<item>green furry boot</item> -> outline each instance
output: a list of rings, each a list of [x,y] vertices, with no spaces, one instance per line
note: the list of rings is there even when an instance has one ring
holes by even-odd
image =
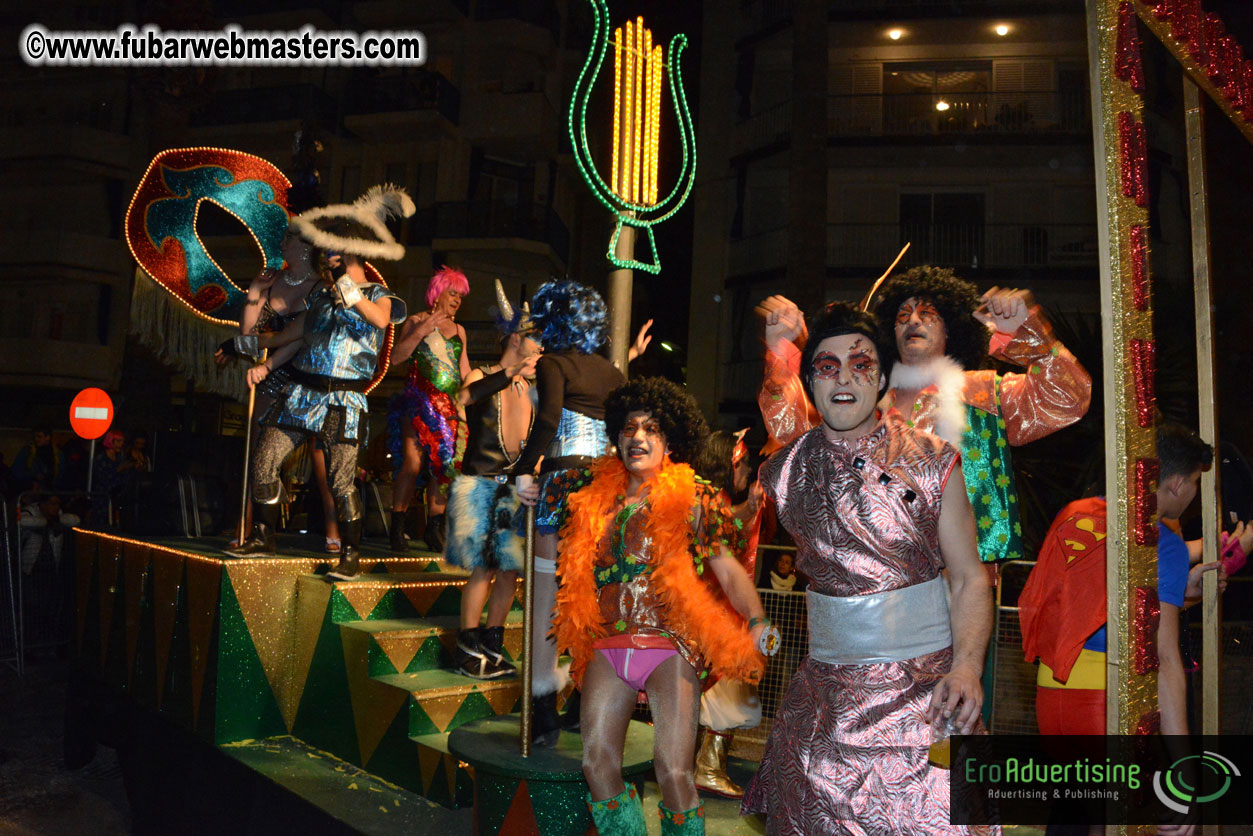
[[[673,812],[659,802],[658,807],[661,823],[661,836],[704,836],[705,832],[704,806],[702,801],[694,808],[680,812]]]
[[[589,792],[587,799],[597,831],[603,836],[646,836],[646,828],[640,799],[634,785],[628,784],[625,790],[615,797],[601,801],[593,801]]]

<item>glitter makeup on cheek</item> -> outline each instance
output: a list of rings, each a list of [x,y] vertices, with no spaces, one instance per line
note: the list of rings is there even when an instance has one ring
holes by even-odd
[[[812,362],[812,369],[815,379],[828,380],[836,378],[839,374],[842,365],[840,360],[833,354],[829,352],[822,352],[815,357]]]
[[[871,355],[863,351],[849,357],[850,375],[854,383],[860,386],[877,386],[879,365],[876,359]]]

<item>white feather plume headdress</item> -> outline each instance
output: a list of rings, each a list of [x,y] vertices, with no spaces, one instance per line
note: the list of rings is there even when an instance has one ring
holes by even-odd
[[[290,225],[303,239],[322,249],[342,254],[353,254],[367,259],[400,260],[405,254],[405,247],[397,242],[385,223],[390,218],[412,216],[416,210],[414,202],[402,188],[389,184],[372,187],[352,204],[334,204],[309,210],[291,219]]]

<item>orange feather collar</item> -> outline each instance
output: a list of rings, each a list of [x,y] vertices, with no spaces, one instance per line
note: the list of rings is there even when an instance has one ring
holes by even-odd
[[[668,627],[698,648],[715,676],[758,683],[764,670],[764,660],[751,639],[745,619],[734,610],[713,579],[704,578],[691,521],[698,500],[696,476],[688,465],[672,463],[667,457],[659,473],[648,484],[648,517],[645,527],[652,544],[654,558],[648,583],[665,611]],[[569,517],[561,533],[557,574],[560,582],[554,613],[554,630],[559,650],[569,650],[573,658],[571,675],[579,685],[593,653],[593,641],[610,633],[602,619],[593,569],[604,537],[609,536],[609,521],[627,487],[628,473],[618,458],[606,455],[592,464],[592,482],[569,497]]]

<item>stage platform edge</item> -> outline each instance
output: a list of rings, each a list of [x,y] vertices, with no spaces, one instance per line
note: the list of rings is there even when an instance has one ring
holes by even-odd
[[[474,807],[476,836],[502,836],[506,834],[537,834],[541,836],[581,836],[594,830],[586,802],[587,786],[582,773],[582,742],[578,734],[562,731],[556,748],[532,747],[530,758],[522,758],[519,748],[519,716],[509,715],[478,720],[455,729],[447,738],[450,753],[471,765],[475,773]],[[635,785],[642,795],[644,779],[652,768],[653,728],[644,722],[631,721],[624,751],[623,772],[625,779]]]

